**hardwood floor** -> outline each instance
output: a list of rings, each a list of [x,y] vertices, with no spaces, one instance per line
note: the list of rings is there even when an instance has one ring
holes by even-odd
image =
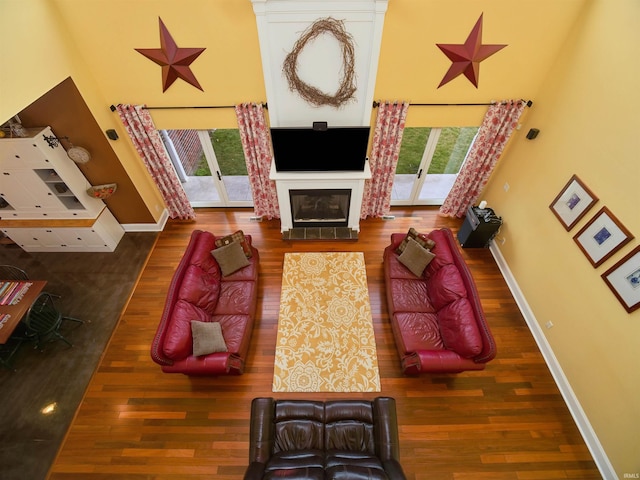
[[[365,257],[382,387],[380,394],[396,397],[400,432],[401,462],[409,479],[466,480],[601,479],[600,475],[574,423],[532,337],[488,249],[463,249],[477,284],[488,321],[497,342],[498,354],[485,370],[451,375],[404,376],[401,372],[386,310],[382,270],[382,252],[392,232],[405,232],[411,226],[423,231],[446,226],[457,232],[461,221],[440,217],[432,207],[394,209],[395,220],[364,220],[358,241],[282,241],[278,221],[251,222],[252,210],[198,209],[196,223],[170,221],[162,233],[97,370],[49,474],[50,480],[75,479],[241,479],[248,461],[249,403],[256,396],[275,396],[271,389],[283,256],[286,251],[363,251]],[[241,229],[251,236],[262,257],[258,311],[246,373],[237,377],[191,378],[177,374],[164,374],[150,358],[149,348],[163,308],[166,290],[193,228],[225,234]],[[278,394],[277,398],[372,398],[378,394]]]

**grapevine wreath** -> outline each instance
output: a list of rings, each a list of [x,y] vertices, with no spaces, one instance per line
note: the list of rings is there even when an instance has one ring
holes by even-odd
[[[296,91],[304,99],[315,106],[328,105],[339,107],[346,102],[352,99],[356,90],[355,81],[354,60],[355,56],[354,51],[353,38],[345,29],[343,21],[329,17],[318,20],[305,30],[294,46],[292,51],[287,56],[283,64],[283,70],[291,91]],[[297,75],[298,57],[307,44],[320,35],[325,33],[333,35],[341,46],[343,64],[342,66],[343,74],[339,88],[334,95],[330,95],[302,81]]]

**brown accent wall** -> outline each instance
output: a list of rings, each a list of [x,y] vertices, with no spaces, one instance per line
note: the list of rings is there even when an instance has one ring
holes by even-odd
[[[63,140],[62,145],[67,149],[72,144],[86,148],[92,154],[92,160],[86,164],[78,165],[90,185],[96,185],[115,182],[119,185],[116,193],[104,202],[120,224],[156,223],[154,219],[111,146],[107,138],[100,128],[77,88],[73,80],[69,77],[20,112],[19,117],[25,127],[41,127],[50,126],[57,137],[69,136],[69,141]]]

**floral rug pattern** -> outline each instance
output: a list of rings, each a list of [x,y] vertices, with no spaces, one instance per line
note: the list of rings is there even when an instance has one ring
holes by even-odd
[[[380,392],[380,383],[375,340],[367,284],[364,256],[362,252],[328,252],[324,253],[285,253],[275,358],[273,385],[273,392]]]

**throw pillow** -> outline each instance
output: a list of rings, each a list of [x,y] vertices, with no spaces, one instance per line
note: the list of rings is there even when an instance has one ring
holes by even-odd
[[[211,353],[222,352],[227,352],[227,347],[222,332],[220,323],[216,322],[205,322],[195,320],[191,321],[191,326],[193,341],[193,355],[198,356],[207,355]]]
[[[232,242],[225,246],[217,248],[211,251],[212,254],[220,266],[223,276],[228,276],[244,267],[251,265],[245,254],[239,242]]]
[[[238,230],[232,234],[215,240],[216,247],[221,247],[229,244],[235,241],[240,243],[247,258],[251,258],[252,254],[251,247],[246,239],[242,230]]]
[[[435,255],[423,247],[413,239],[409,239],[405,248],[398,258],[400,262],[412,271],[417,277],[421,277],[425,268],[435,256]]]
[[[426,234],[422,234],[417,232],[412,226],[403,240],[397,248],[395,253],[402,254],[407,245],[409,240],[412,239],[424,248],[430,250],[435,247],[435,242],[426,236]]]

